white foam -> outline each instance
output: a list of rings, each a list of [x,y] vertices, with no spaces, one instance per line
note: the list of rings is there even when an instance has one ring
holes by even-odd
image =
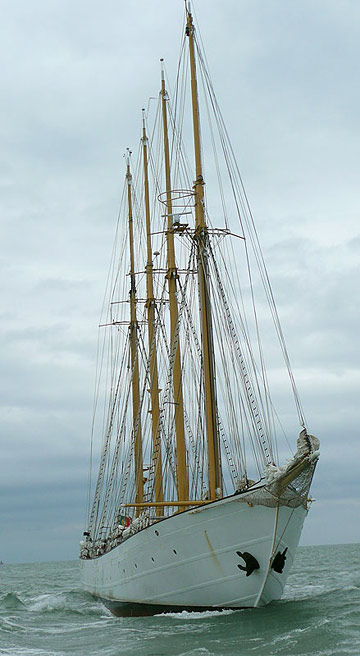
[[[232,614],[237,611],[229,609],[224,610],[213,610],[199,611],[185,611],[178,612],[162,613],[155,616],[160,617],[166,617],[184,620],[193,620],[210,618],[216,617],[220,617],[226,615]]]
[[[184,652],[178,655],[181,656],[217,656],[214,652],[210,652],[210,651],[203,647],[199,647],[201,648],[196,648],[189,651]]]
[[[62,592],[57,594],[44,594],[39,596],[32,600],[29,610],[37,612],[47,610],[61,609],[65,609],[67,606],[66,602],[64,598],[64,594]]]

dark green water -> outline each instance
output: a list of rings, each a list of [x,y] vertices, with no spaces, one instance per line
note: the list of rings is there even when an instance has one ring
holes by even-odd
[[[23,656],[59,656],[71,654],[81,656],[238,656],[259,655],[360,656],[360,545],[348,545],[305,547],[300,548],[282,600],[262,609],[234,611],[193,613],[180,613],[144,618],[114,618],[89,595],[80,591],[78,562],[66,562],[0,566],[0,654]]]

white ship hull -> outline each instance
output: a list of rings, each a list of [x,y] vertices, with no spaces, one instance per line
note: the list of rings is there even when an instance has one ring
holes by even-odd
[[[307,510],[302,504],[294,508],[283,505],[272,507],[251,504],[251,495],[245,500],[242,495],[225,498],[205,506],[171,516],[136,533],[109,552],[98,557],[81,561],[83,588],[103,601],[114,614],[134,614],[176,609],[238,608],[262,606],[281,597],[287,577],[292,565]],[[258,561],[259,567],[249,575],[237,566],[246,564],[238,552],[248,552]],[[274,556],[287,549],[282,573],[274,571],[272,567]]]

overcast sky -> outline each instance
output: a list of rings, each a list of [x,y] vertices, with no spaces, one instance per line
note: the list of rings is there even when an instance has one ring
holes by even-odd
[[[169,78],[174,80],[183,19],[183,0],[136,1],[110,0],[1,0],[1,57],[0,152],[1,260],[1,456],[0,460],[1,532],[0,559],[9,562],[76,558],[85,516],[89,447],[98,322],[124,175],[123,152],[128,145],[137,149],[142,108],[159,89],[159,58],[164,56]],[[356,0],[227,0],[216,2],[197,0],[195,8],[217,95],[232,139],[261,240],[310,431],[321,439],[321,457],[312,492],[316,499],[303,530],[302,544],[360,542],[359,407],[360,375],[359,352],[359,162],[360,158],[359,119],[360,3]]]

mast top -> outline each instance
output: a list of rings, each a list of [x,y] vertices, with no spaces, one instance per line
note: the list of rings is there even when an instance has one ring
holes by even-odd
[[[126,163],[128,171],[128,175],[130,172],[130,163],[132,152],[130,149],[131,148],[126,148],[126,152],[124,156],[125,158]]]
[[[164,62],[164,58],[162,58],[160,59],[161,67],[161,80],[165,81],[165,75]]]
[[[191,11],[190,3],[185,0],[186,20],[187,18],[186,29],[186,36],[189,36],[190,30],[190,29],[193,30],[194,29],[193,22],[193,17]]]

